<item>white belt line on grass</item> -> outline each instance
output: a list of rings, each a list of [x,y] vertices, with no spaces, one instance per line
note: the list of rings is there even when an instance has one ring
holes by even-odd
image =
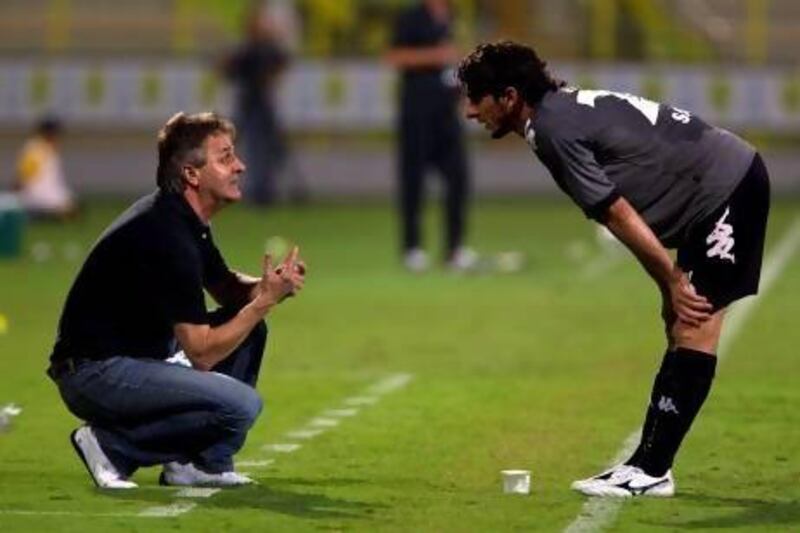
[[[765,262],[761,278],[760,295],[736,303],[727,314],[718,349],[718,363],[722,360],[746,320],[762,297],[780,276],[800,244],[800,218],[796,218]],[[600,531],[612,525],[620,508],[626,499],[590,497],[583,506],[580,515],[564,529],[565,533],[583,533]],[[621,449],[610,466],[617,464],[627,458],[634,450],[638,443],[641,427],[627,437]]]
[[[366,396],[349,397],[342,402],[348,407],[324,410],[321,416],[314,417],[302,428],[287,432],[286,436],[307,440],[313,438],[338,425],[340,417],[354,417],[360,411],[352,405],[371,405],[377,403],[380,397],[405,387],[413,378],[412,374],[401,373],[391,375],[369,386],[364,393]],[[137,515],[143,517],[175,517],[191,511],[197,504],[179,502],[163,506],[147,508]],[[291,453],[300,449],[303,444],[291,442],[292,443],[269,443],[260,448],[264,451],[282,453]],[[238,462],[238,466],[259,467],[266,467],[274,463],[274,458],[256,459]],[[183,490],[176,493],[175,497],[211,497],[215,492],[205,495],[199,492],[193,493]],[[357,404],[350,403],[356,398]],[[369,401],[363,402],[367,397]]]

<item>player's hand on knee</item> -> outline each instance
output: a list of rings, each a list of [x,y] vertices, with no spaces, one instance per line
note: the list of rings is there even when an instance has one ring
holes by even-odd
[[[703,296],[697,293],[685,272],[684,272],[676,265],[673,270],[673,274],[669,284],[670,299],[672,311],[678,320],[694,327],[698,327],[712,316],[713,310],[713,305]]]

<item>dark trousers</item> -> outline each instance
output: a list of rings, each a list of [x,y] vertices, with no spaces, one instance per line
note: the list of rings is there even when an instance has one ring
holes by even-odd
[[[243,189],[246,201],[254,204],[265,205],[275,203],[278,199],[278,181],[286,166],[288,153],[286,141],[274,109],[269,105],[252,105],[239,111],[236,122],[239,133],[242,151],[244,155],[247,168],[244,177]]]
[[[447,258],[463,243],[466,227],[466,214],[469,191],[469,179],[465,147],[460,123],[451,105],[432,109],[404,109],[401,113],[399,134],[399,206],[401,217],[401,243],[404,250],[420,247],[422,241],[420,225],[423,202],[425,172],[430,168],[437,170],[442,177],[444,186],[443,205],[445,222],[444,231],[444,243]]]
[[[73,370],[58,376],[56,380],[62,397],[71,412],[91,425],[103,449],[114,464],[123,474],[130,475],[139,467],[175,461],[192,462],[207,472],[215,473],[233,470],[233,456],[244,444],[247,433],[262,409],[262,401],[254,389],[263,356],[267,335],[266,324],[260,323],[231,355],[209,373],[155,359],[136,359],[122,355],[99,361],[79,360]],[[230,312],[212,313],[212,323]]]

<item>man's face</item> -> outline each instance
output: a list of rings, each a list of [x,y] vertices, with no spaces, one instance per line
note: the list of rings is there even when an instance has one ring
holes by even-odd
[[[513,114],[506,102],[506,98],[502,97],[499,99],[492,95],[488,94],[476,100],[469,98],[465,98],[466,101],[464,111],[466,119],[475,120],[484,126],[487,130],[491,132],[493,138],[501,138],[511,131],[513,118]]]
[[[245,168],[244,164],[236,155],[231,137],[223,132],[211,136],[205,141],[206,163],[203,167],[196,169],[198,193],[210,197],[221,204],[235,202],[241,199],[242,194],[240,188],[240,177]]]

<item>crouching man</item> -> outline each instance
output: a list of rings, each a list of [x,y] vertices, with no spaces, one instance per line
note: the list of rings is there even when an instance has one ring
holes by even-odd
[[[139,467],[163,464],[161,484],[228,486],[248,484],[253,481],[234,471],[233,458],[263,407],[255,387],[266,341],[264,318],[280,302],[303,287],[305,268],[295,247],[276,269],[265,255],[260,279],[230,271],[214,243],[208,222],[220,209],[241,199],[240,177],[245,167],[234,151],[234,127],[213,113],[177,114],[166,123],[158,135],[157,191],[137,201],[106,229],[89,254],[67,297],[48,371],[69,410],[87,423],[72,433],[72,443],[97,486],[111,489],[136,488],[130,477]],[[222,308],[210,313],[205,309],[205,289]],[[172,364],[166,360],[181,350],[191,365]]]

